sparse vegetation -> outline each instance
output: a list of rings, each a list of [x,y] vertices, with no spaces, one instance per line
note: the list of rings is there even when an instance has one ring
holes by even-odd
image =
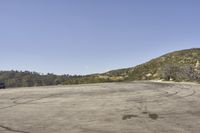
[[[173,52],[162,56],[152,60],[146,63],[139,65],[135,67],[124,69],[116,70],[105,73],[105,75],[107,75],[112,76],[112,75],[125,77],[124,78],[124,80],[132,81],[133,80],[171,80],[180,82],[181,81],[191,81],[200,82],[200,54],[200,48],[194,48],[196,49],[191,49]]]
[[[194,67],[191,65],[186,65],[180,66],[173,64],[170,65],[168,64],[162,68],[161,74],[161,78],[165,80],[171,80],[179,82],[182,81],[197,81],[197,83],[199,79],[199,75],[197,71],[195,71],[195,67]]]

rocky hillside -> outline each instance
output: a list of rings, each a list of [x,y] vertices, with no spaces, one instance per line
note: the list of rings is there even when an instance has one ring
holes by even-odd
[[[176,51],[151,60],[149,62],[139,65],[138,66],[124,69],[110,71],[103,74],[109,77],[119,77],[124,80],[154,80],[161,79],[165,80],[184,81],[198,81],[199,83],[200,77],[200,48],[195,48],[193,49],[189,49],[180,51]]]

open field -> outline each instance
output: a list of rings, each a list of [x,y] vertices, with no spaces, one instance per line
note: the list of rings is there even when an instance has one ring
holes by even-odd
[[[83,85],[65,86],[45,87],[23,88],[0,90],[0,133],[200,133],[200,86],[193,84],[169,83],[141,82],[131,82],[129,83],[112,83]]]

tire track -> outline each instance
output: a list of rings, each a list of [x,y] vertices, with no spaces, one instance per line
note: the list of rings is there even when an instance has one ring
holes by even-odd
[[[0,124],[0,128],[4,129],[11,132],[22,133],[31,133],[29,132],[20,130],[14,129],[13,128],[1,125]]]
[[[17,100],[13,101],[14,105],[7,106],[5,107],[1,107],[0,110],[6,109],[9,108],[15,107],[19,105],[27,104],[37,101],[47,98],[54,97],[55,96],[64,95],[61,93],[57,93],[59,94],[53,94],[42,97],[35,99],[30,100],[23,102],[19,103],[15,101]]]

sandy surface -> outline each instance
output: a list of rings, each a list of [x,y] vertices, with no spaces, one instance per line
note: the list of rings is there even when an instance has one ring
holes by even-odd
[[[131,83],[112,83],[100,84],[82,85],[66,86],[46,87],[24,88],[10,89],[0,90],[0,133],[200,133],[200,86],[193,84],[160,83],[150,82],[133,82]]]

